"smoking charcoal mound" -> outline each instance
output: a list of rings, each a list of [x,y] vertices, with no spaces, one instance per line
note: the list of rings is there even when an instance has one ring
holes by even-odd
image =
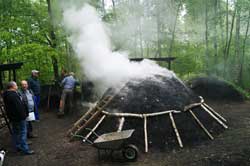
[[[182,111],[185,106],[193,103],[200,102],[200,98],[196,95],[180,81],[176,78],[172,77],[154,76],[156,77],[149,77],[143,80],[132,80],[127,83],[116,96],[113,100],[108,106],[107,109],[115,111],[117,108],[120,112],[135,113],[149,113],[158,112],[175,109],[174,110]],[[112,90],[108,90],[104,95],[113,95],[114,92]]]
[[[184,107],[190,104],[199,103],[201,99],[195,94],[179,80],[174,77],[170,78],[161,76],[157,76],[153,77],[150,77],[143,80],[130,80],[116,95],[114,90],[110,89],[103,96],[111,95],[115,95],[113,99],[104,110],[113,113],[133,113],[140,114],[153,113],[170,110],[182,111],[183,112],[173,115],[184,146],[198,144],[202,141],[210,139],[209,138],[197,123],[188,111],[184,111]],[[171,149],[179,146],[176,137],[176,136],[168,113],[164,115],[151,117],[147,117],[147,125],[149,149]],[[130,118],[125,118],[125,122],[123,126],[123,130],[130,129],[136,129],[129,142],[139,147],[143,152],[144,146],[144,122],[142,118],[128,117]],[[223,131],[223,128],[206,112],[199,106],[192,109],[195,114],[213,136],[217,135]],[[106,133],[117,131],[119,124],[119,117],[107,117],[98,128],[95,132],[99,135]],[[95,123],[88,127],[92,129]]]
[[[240,92],[232,85],[222,80],[220,80],[214,77],[198,77],[189,81],[188,83],[191,89],[197,94],[207,99],[221,100],[232,101],[236,101],[240,102],[244,101],[244,95]]]

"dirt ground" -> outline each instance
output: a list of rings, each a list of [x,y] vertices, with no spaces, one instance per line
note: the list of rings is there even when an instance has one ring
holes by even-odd
[[[57,119],[55,111],[42,112],[42,116],[41,121],[34,124],[35,132],[40,136],[32,141],[31,149],[35,150],[36,154],[31,156],[24,156],[11,150],[11,143],[9,135],[6,128],[4,130],[0,130],[0,145],[8,149],[4,166],[78,166],[82,165],[93,166],[108,166],[112,165],[131,166],[185,166],[189,165],[196,166],[219,166],[223,165],[228,166],[250,165],[250,101],[242,103],[228,103],[210,102],[207,103],[214,108],[218,112],[222,114],[228,121],[229,129],[216,137],[214,141],[207,140],[198,145],[191,147],[185,146],[185,144],[183,149],[178,148],[170,151],[151,151],[146,154],[141,152],[137,162],[125,162],[119,153],[115,153],[113,159],[109,157],[104,157],[100,160],[98,160],[97,150],[91,146],[83,144],[79,141],[73,142],[69,142],[65,135],[70,126],[77,120],[84,111],[84,109],[75,112],[61,119]]]

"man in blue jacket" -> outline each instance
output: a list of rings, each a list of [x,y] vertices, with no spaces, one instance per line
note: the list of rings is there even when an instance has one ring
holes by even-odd
[[[29,147],[27,143],[27,127],[26,118],[28,115],[27,109],[26,109],[21,97],[17,92],[18,86],[17,88],[17,84],[13,81],[12,81],[7,84],[7,90],[4,92],[3,97],[5,105],[7,115],[11,123],[13,132],[12,134],[13,142],[15,143],[15,147],[17,151],[22,151],[24,154],[29,155],[34,154],[34,151],[29,149]]]
[[[65,109],[65,107],[66,97],[69,101],[69,108],[72,108],[73,102],[72,104],[73,100],[73,95],[74,89],[77,83],[76,79],[74,77],[74,73],[72,72],[70,72],[68,76],[67,76],[62,80],[61,85],[63,88],[63,89],[60,102],[60,106],[58,114],[59,117],[64,115]]]
[[[40,87],[40,83],[38,79],[39,73],[40,72],[36,70],[32,70],[31,75],[31,76],[28,80],[28,85],[29,89],[30,89],[33,91],[34,95],[35,105],[37,108],[36,107],[34,114],[35,112],[35,116],[36,120],[40,120],[40,116],[39,115],[38,109],[40,101],[40,92],[41,88]]]

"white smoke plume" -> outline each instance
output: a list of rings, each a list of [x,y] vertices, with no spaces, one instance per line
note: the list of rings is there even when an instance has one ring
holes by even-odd
[[[67,30],[69,30],[70,36],[69,40],[73,47],[73,48],[77,55],[83,68],[84,72],[88,79],[92,81],[97,84],[100,91],[103,92],[110,87],[118,87],[125,83],[130,79],[137,78],[143,78],[151,76],[156,74],[160,75],[159,74],[171,77],[175,74],[166,69],[161,67],[154,62],[153,61],[145,60],[141,62],[130,62],[127,55],[124,53],[116,52],[112,52],[110,39],[107,34],[107,29],[102,22],[100,18],[94,8],[87,4],[86,4],[81,8],[73,7],[69,9],[64,10],[63,17],[63,22]],[[115,29],[118,31],[120,29]]]

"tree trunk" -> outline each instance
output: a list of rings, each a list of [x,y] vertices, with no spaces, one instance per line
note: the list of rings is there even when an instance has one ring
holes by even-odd
[[[115,14],[116,10],[116,7],[115,0],[112,0],[113,11]]]
[[[175,18],[174,23],[174,25],[172,31],[172,35],[170,43],[168,56],[170,56],[168,57],[172,56],[172,52],[174,44],[175,34],[177,22],[178,17],[180,9],[182,2],[183,1],[180,1],[178,6],[177,9]]]
[[[247,23],[247,26],[245,36],[243,42],[242,51],[243,49],[242,55],[240,59],[240,66],[238,80],[239,85],[241,85],[242,87],[243,83],[243,70],[244,64],[245,54],[245,50],[246,42],[248,38],[248,35],[250,23],[250,9],[249,11]]]
[[[160,16],[159,5],[157,2],[157,14],[156,18],[157,24],[157,46],[158,50],[157,48],[158,57],[161,57],[162,56],[161,43],[160,34],[161,36],[161,29]]]
[[[226,52],[228,43],[228,39],[229,25],[229,13],[228,4],[229,6],[228,0],[226,2],[226,41],[224,49],[224,55],[226,58]]]
[[[223,75],[225,78],[226,74],[226,66],[228,65],[227,63],[230,50],[231,43],[233,30],[234,29],[234,25],[236,12],[236,7],[235,9],[232,17],[232,21],[230,30],[229,39],[227,43],[228,43],[226,49],[225,47],[224,62],[224,70]]]
[[[241,12],[239,7],[237,4],[236,11],[237,9],[236,16],[236,24],[235,39],[235,58],[238,59],[236,58],[240,56],[240,12]]]
[[[208,7],[207,0],[205,0],[205,48],[206,46],[205,51],[205,57],[206,69],[205,69],[207,74],[209,74],[208,68],[209,66],[208,62],[209,58],[208,45]]]
[[[218,0],[214,0],[214,65],[216,66],[218,62],[218,49],[217,34],[217,21],[218,9],[217,11],[218,7]],[[216,67],[215,68],[215,73],[218,74]]]
[[[240,49],[241,45],[240,47],[240,21],[241,23],[240,19],[241,11],[240,7],[236,1],[236,22],[235,39],[235,56],[233,58],[234,65],[233,70],[234,80],[238,82],[238,77],[237,75],[240,69],[240,55],[241,57],[240,52],[241,52]]]
[[[143,52],[143,43],[142,30],[142,18],[140,18],[139,22],[140,20],[139,27],[139,35],[140,45],[140,49],[141,57],[142,59],[144,55]]]
[[[55,49],[56,49],[57,45],[56,44],[56,35],[54,29],[53,22],[53,18],[51,5],[51,1],[49,0],[47,0],[48,9],[48,13],[50,21],[50,25],[49,29],[50,29],[48,41],[51,47]],[[52,56],[51,59],[52,57],[52,62],[54,73],[55,80],[59,80],[59,75],[58,70],[59,72],[58,65],[58,61],[56,57]]]
[[[236,8],[235,8],[232,19],[231,27],[230,32],[229,39],[226,52],[226,61],[228,57],[229,56],[230,48],[232,37],[232,35],[234,27],[235,18],[236,12]]]
[[[105,2],[106,1],[102,0],[102,9],[104,16],[106,13],[105,6]]]

